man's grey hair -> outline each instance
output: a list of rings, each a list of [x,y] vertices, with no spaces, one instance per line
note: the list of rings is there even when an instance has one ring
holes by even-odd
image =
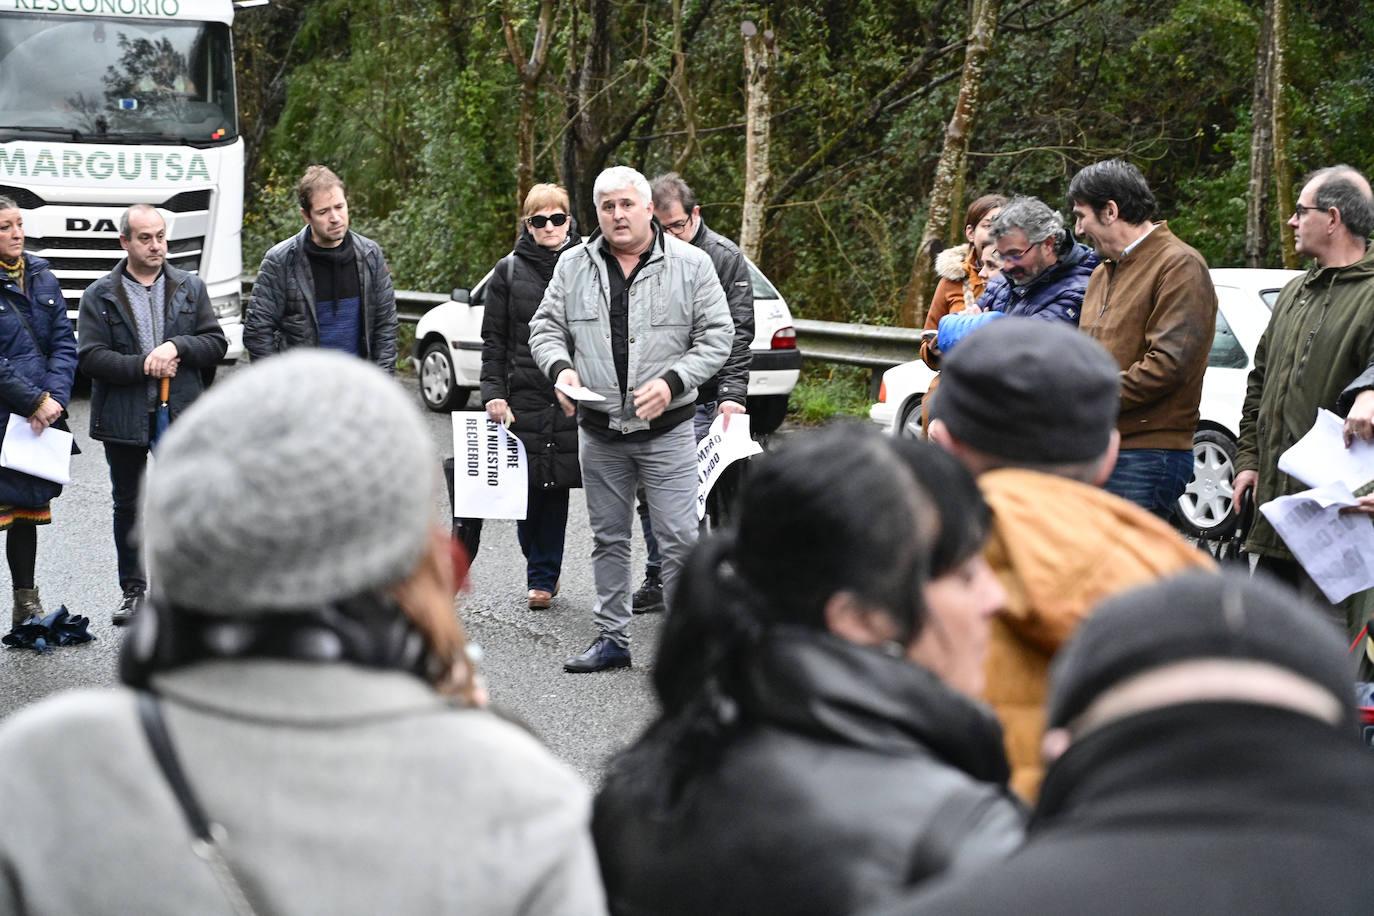
[[[1312,173],[1305,184],[1315,181],[1320,182],[1315,193],[1315,206],[1324,211],[1333,208],[1338,209],[1342,221],[1352,236],[1365,243],[1374,232],[1374,203],[1367,180],[1359,171],[1348,165],[1342,164],[1324,168]]]
[[[149,213],[162,219],[165,227],[165,220],[153,205],[143,203],[131,205],[121,215],[119,223],[119,235],[126,240],[130,240],[130,221],[132,216],[137,213]]]
[[[1062,215],[1037,198],[1018,196],[1007,203],[993,222],[990,232],[992,240],[997,241],[1014,230],[1022,230],[1030,244],[1038,244],[1052,237],[1056,250],[1061,246],[1067,236]]]
[[[606,169],[599,174],[594,183],[593,192],[594,206],[599,209],[603,197],[615,191],[630,189],[637,193],[641,201],[646,204],[652,201],[652,194],[649,183],[643,174],[636,170],[627,166],[615,166]]]

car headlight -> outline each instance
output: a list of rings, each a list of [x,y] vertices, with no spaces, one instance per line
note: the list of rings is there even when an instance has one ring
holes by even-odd
[[[212,298],[211,302],[213,310],[217,318],[221,320],[229,318],[241,318],[242,314],[241,295],[237,291],[224,296]]]

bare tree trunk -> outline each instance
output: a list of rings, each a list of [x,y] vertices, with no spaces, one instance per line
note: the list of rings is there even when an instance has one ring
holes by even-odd
[[[602,91],[609,78],[611,67],[611,0],[587,0],[587,29],[579,62],[576,41],[569,44],[570,63],[577,61],[576,67],[569,70],[568,98],[569,118],[564,137],[565,186],[569,191],[575,216],[585,233],[597,225],[592,192],[595,180],[601,169],[597,153],[604,145],[604,128],[610,115]]]
[[[1295,208],[1292,169],[1288,154],[1288,116],[1286,96],[1286,48],[1288,40],[1288,20],[1291,7],[1290,0],[1272,0],[1273,7],[1272,34],[1272,63],[1273,151],[1276,207],[1279,220],[1283,265],[1293,270],[1299,267],[1299,259],[1294,248],[1293,230],[1288,224],[1288,218]]]
[[[674,64],[670,83],[679,100],[687,139],[685,144],[674,161],[673,171],[682,171],[694,152],[696,145],[696,130],[694,101],[688,84],[686,66],[686,56],[683,49],[682,0],[672,0],[673,42],[673,58]]]
[[[524,53],[517,35],[508,4],[504,4],[501,15],[503,30],[508,52],[520,83],[517,131],[517,196],[516,209],[518,214],[533,182],[534,156],[535,106],[548,58],[559,0],[541,0],[535,36],[528,58]]]
[[[770,156],[771,128],[771,75],[777,54],[772,30],[760,32],[753,22],[746,20],[742,25],[746,79],[746,153],[744,198],[739,241],[741,250],[752,261],[758,263],[761,258],[768,188],[771,179]]]
[[[611,0],[586,0],[590,23],[580,64],[569,68],[568,95],[568,126],[563,135],[563,172],[576,216],[583,227],[596,226],[596,217],[592,192],[595,180],[621,146],[631,138],[637,126],[657,110],[670,88],[671,70],[655,79],[650,90],[638,104],[626,111],[627,104],[610,98],[607,89],[611,82],[613,41]],[[683,50],[689,47],[714,7],[716,0],[697,0],[682,22]],[[570,47],[570,63],[578,60],[577,52]]]
[[[1245,245],[1245,264],[1251,268],[1263,267],[1269,245],[1271,225],[1268,220],[1270,183],[1273,160],[1273,87],[1271,70],[1273,45],[1272,32],[1274,0],[1265,1],[1257,44],[1252,107],[1252,134],[1247,202]]]
[[[966,48],[959,95],[945,135],[944,146],[935,174],[926,224],[916,258],[901,315],[901,323],[906,326],[920,326],[932,289],[934,255],[942,248],[945,230],[950,220],[954,190],[958,182],[957,172],[963,168],[970,138],[977,114],[982,77],[995,35],[1002,0],[975,0],[973,7],[973,22]]]

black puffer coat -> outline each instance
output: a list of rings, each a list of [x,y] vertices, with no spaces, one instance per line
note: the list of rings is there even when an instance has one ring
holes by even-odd
[[[813,630],[779,627],[760,646],[752,666],[740,733],[722,747],[719,761],[686,775],[676,803],[664,811],[655,801],[678,776],[660,763],[679,757],[676,747],[655,744],[662,731],[656,727],[616,762],[595,804],[593,830],[612,913],[618,916],[768,914],[835,916],[880,903],[937,876],[995,867],[1021,843],[1021,810],[1010,797],[1000,731],[990,713],[959,695],[918,666]]]
[[[581,486],[576,419],[565,415],[557,403],[552,383],[537,367],[529,349],[530,321],[539,306],[560,254],[576,243],[575,225],[571,226],[565,247],[554,252],[537,244],[527,229],[523,230],[512,254],[497,265],[487,287],[482,333],[481,397],[484,404],[494,399],[505,399],[516,418],[512,430],[525,445],[528,457],[531,489],[565,488]]]
[[[1374,761],[1353,735],[1293,711],[1241,704],[1196,703],[1145,712],[1105,726],[1076,742],[1047,772],[1026,846],[997,868],[935,888],[911,901],[881,911],[884,916],[1053,916],[1070,913],[1152,916],[1156,914],[1246,914],[1250,916],[1301,914],[1352,916],[1374,912]]]

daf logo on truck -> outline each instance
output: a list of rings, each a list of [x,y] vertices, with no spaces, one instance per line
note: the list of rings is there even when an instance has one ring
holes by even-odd
[[[66,223],[66,229],[70,232],[106,232],[117,233],[118,229],[112,219],[99,219],[93,222],[87,219],[77,218],[67,218]]]
[[[84,179],[108,180],[116,176],[127,181],[146,179],[153,181],[211,181],[211,176],[204,156],[199,153],[123,150],[117,152],[65,149],[59,154],[41,147],[31,161],[24,149],[0,147],[0,175],[18,179],[46,177],[65,180]]]

